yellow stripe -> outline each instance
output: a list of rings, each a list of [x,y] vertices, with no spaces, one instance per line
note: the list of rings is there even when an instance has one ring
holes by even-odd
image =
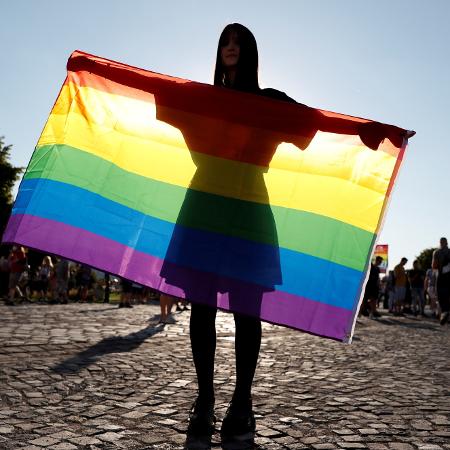
[[[188,151],[180,130],[156,119],[156,110],[150,95],[148,101],[143,101],[106,93],[90,88],[79,87],[71,83],[62,90],[37,146],[52,144],[66,144],[94,154],[112,162],[125,170],[151,178],[180,186],[193,188],[221,195],[259,202],[268,202],[279,206],[312,212],[334,218],[372,232],[376,229],[391,175],[397,159],[385,152],[374,152],[361,146],[357,137],[319,133],[305,152],[301,152],[291,144],[280,144],[267,172],[263,174],[264,168]],[[196,170],[193,158],[202,173],[193,179]],[[265,191],[263,176],[269,197]]]

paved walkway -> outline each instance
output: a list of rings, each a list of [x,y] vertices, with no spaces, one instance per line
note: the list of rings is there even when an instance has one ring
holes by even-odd
[[[101,304],[0,306],[0,449],[180,449],[184,446],[187,414],[195,395],[196,386],[188,339],[188,312],[178,313],[176,325],[156,326],[159,305],[141,305],[129,310]],[[353,345],[346,345],[270,325],[264,324],[261,357],[254,386],[254,404],[257,415],[257,443],[260,449],[358,449],[429,450],[450,449],[450,326],[440,327],[435,321],[385,316],[379,321],[359,320]],[[218,345],[216,369],[216,413],[222,419],[233,388],[233,322],[228,314],[218,315]],[[213,448],[221,448],[218,438],[214,437]]]

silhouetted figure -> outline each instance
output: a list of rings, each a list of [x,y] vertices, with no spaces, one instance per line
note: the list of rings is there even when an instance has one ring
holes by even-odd
[[[437,269],[438,273],[437,282],[437,295],[441,311],[440,324],[444,325],[448,322],[450,311],[450,250],[448,246],[447,238],[443,237],[440,240],[440,248],[434,251],[433,255],[432,266],[433,269]]]

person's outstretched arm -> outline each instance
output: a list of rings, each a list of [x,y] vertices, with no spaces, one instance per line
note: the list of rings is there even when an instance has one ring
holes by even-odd
[[[415,132],[408,130],[374,121],[367,121],[361,122],[353,119],[349,119],[338,117],[329,116],[325,113],[318,111],[321,116],[317,118],[320,131],[342,134],[353,135],[359,135],[362,141],[365,145],[373,150],[377,150],[381,142],[387,137],[395,147],[400,148],[404,145],[404,140],[414,136]]]

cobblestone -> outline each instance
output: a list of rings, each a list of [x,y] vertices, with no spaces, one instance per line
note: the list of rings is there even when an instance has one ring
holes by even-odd
[[[31,305],[11,307],[0,305],[0,449],[138,449],[172,450],[183,448],[188,413],[196,393],[195,373],[190,352],[188,328],[189,313],[176,314],[177,324],[162,326],[157,324],[159,305],[139,305],[129,311],[105,304]],[[253,394],[257,425],[256,443],[264,450],[297,449],[450,450],[450,361],[448,356],[450,327],[441,327],[430,319],[419,320],[411,317],[396,318],[385,315],[378,321],[358,320],[354,342],[350,346],[267,324],[263,324],[263,340]],[[219,426],[234,388],[234,329],[232,316],[219,312],[217,321],[216,394],[216,412]],[[212,440],[212,448],[220,448],[220,439],[217,433]]]

